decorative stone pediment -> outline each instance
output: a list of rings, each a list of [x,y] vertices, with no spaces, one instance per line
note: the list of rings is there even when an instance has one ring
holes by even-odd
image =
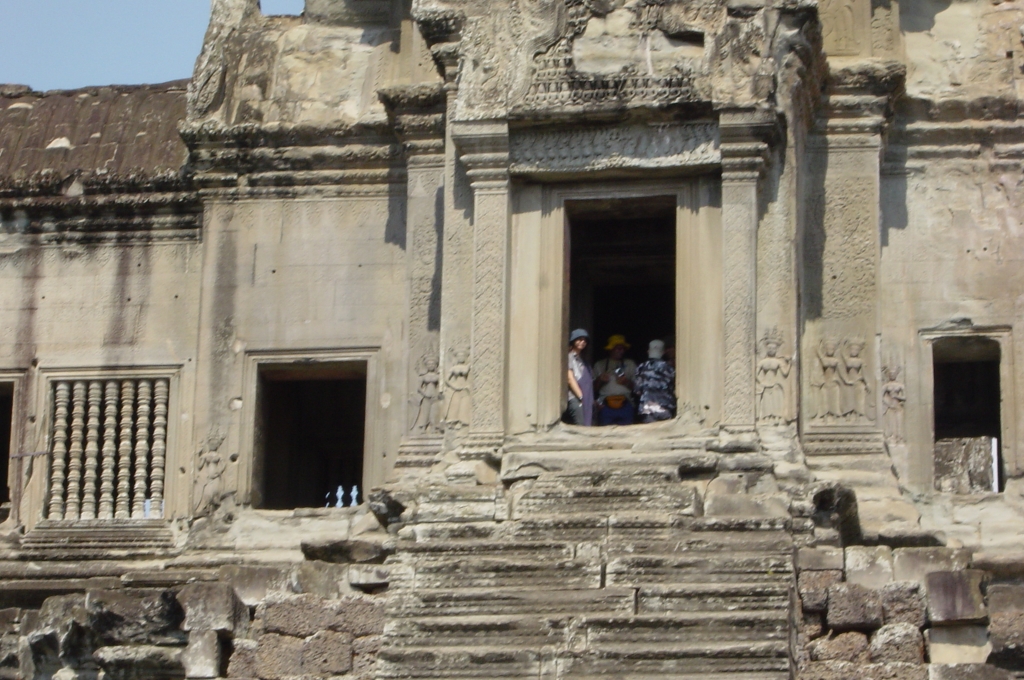
[[[569,173],[624,169],[660,169],[677,167],[714,165],[721,162],[717,124],[709,122],[679,124],[644,124],[624,126],[522,131],[513,133],[510,142],[511,173],[516,174]]]

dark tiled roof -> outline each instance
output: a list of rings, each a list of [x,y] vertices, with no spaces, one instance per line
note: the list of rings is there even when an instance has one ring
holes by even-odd
[[[187,80],[156,85],[94,87],[82,89],[41,93],[10,86],[0,86],[0,180],[24,181],[44,173],[61,177],[107,171],[111,175],[155,176],[176,173],[187,160],[187,150],[178,133],[177,126],[185,117]]]

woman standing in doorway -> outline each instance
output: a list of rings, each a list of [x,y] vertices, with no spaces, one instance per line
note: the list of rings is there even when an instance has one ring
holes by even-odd
[[[585,329],[576,329],[570,334],[569,343],[568,366],[567,380],[568,384],[568,404],[562,421],[570,424],[586,426],[592,426],[594,394],[592,374],[582,355],[589,341],[589,335]]]

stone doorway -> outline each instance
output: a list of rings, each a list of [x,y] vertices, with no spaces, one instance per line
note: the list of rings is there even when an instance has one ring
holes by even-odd
[[[255,444],[254,506],[265,509],[290,509],[308,507],[322,507],[353,504],[353,491],[358,487],[357,502],[362,500],[365,487],[363,483],[367,382],[367,363],[354,361],[308,367],[263,365],[259,370],[257,390],[257,422]]]
[[[968,336],[940,338],[933,345],[934,428],[935,445],[936,485],[937,490],[970,493],[1002,490],[1004,479],[1000,442],[1001,438],[1001,406],[1000,371],[1001,349],[998,341],[989,338]]]
[[[567,202],[566,211],[569,224],[569,271],[570,326],[587,328],[592,335],[591,362],[603,358],[606,339],[613,334],[624,334],[632,346],[627,355],[639,364],[645,359],[647,343],[659,338],[674,347],[676,322],[675,284],[676,264],[676,196],[669,196]]]
[[[8,504],[11,500],[10,488],[8,484],[12,436],[14,401],[14,382],[0,382],[0,509],[0,516],[6,517],[9,512]]]

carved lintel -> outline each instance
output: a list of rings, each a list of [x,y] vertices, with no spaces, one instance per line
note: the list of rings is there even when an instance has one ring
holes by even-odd
[[[654,169],[716,165],[721,161],[717,125],[709,121],[680,124],[644,124],[610,127],[585,127],[567,130],[527,130],[513,134],[510,141],[511,170],[513,174],[536,175],[623,169]]]
[[[481,121],[477,122],[457,122],[452,125],[452,136],[460,152],[460,159],[467,169],[467,174],[474,192],[481,193],[507,191],[509,178],[509,135],[507,122]]]
[[[776,114],[772,112],[757,110],[733,110],[720,113],[720,130],[723,182],[733,182],[737,181],[756,182],[763,176],[771,147],[780,137],[780,123]]]

